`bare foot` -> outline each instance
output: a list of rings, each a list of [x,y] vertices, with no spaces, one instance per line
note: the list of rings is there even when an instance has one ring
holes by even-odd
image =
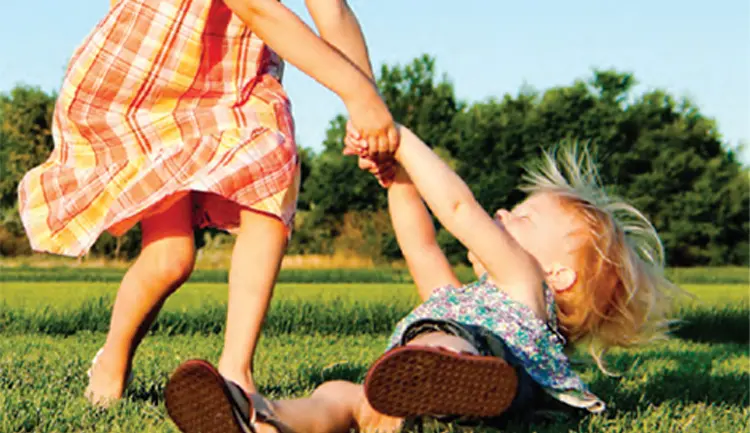
[[[363,433],[386,433],[397,432],[403,427],[404,419],[391,417],[380,413],[373,409],[363,394],[358,407],[354,413],[355,420],[358,426],[358,430]]]
[[[126,378],[129,372],[128,362],[117,362],[118,360],[112,358],[107,351],[101,351],[97,356],[89,372],[89,382],[84,395],[93,405],[104,408],[108,407],[121,398],[124,392]],[[117,365],[125,364],[124,368]]]

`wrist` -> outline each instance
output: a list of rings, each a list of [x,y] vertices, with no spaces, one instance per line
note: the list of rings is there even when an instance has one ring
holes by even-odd
[[[395,172],[393,180],[394,184],[396,183],[401,184],[413,184],[407,172],[401,165],[397,163],[396,165]]]
[[[346,107],[351,112],[353,107],[360,106],[368,106],[372,105],[383,104],[382,99],[378,91],[373,82],[369,80],[366,76],[357,69],[357,79],[351,80],[348,86],[343,86],[339,95]]]
[[[406,149],[406,153],[413,143],[412,137],[413,135],[410,130],[402,125],[397,123],[396,128],[399,135],[399,144],[396,150],[393,155],[394,160],[398,163],[399,169],[408,179],[408,174],[403,166],[402,162],[404,155],[404,149]]]

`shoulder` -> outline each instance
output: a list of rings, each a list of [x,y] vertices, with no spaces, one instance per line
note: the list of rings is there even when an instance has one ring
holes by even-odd
[[[499,285],[495,284],[491,275],[487,280],[487,284],[490,284],[506,295],[508,298],[525,307],[539,319],[545,322],[550,321],[549,313],[547,306],[547,289],[543,280],[532,279],[529,281],[521,281]]]

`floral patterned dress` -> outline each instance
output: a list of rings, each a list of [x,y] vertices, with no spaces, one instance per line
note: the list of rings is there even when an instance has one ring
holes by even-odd
[[[529,375],[549,394],[563,403],[595,413],[602,412],[605,408],[603,401],[589,391],[588,387],[572,369],[568,358],[564,352],[565,339],[558,330],[554,298],[551,291],[544,285],[548,320],[544,321],[537,317],[529,307],[512,299],[488,280],[486,274],[476,282],[457,288],[451,285],[436,288],[429,299],[414,310],[398,324],[390,341],[389,348],[399,345],[402,335],[411,324],[423,319],[452,320],[463,324],[483,327],[501,338]]]

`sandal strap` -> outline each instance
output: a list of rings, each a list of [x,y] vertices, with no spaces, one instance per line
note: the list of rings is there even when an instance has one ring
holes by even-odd
[[[238,408],[233,405],[232,406],[233,417],[242,421],[239,424],[243,431],[243,433],[256,433],[255,429],[254,424],[249,424],[244,421],[243,415]]]
[[[233,409],[236,417],[242,421],[243,427],[247,433],[255,433],[256,429],[256,423],[266,423],[276,428],[279,433],[285,433],[290,431],[277,417],[270,402],[261,395],[256,393],[248,395],[239,385],[229,380],[225,380],[233,402]]]
[[[231,381],[225,380],[226,385],[230,395],[232,403],[232,408],[236,418],[240,420],[243,429],[251,433],[255,433],[255,424],[257,417],[257,413],[252,402],[248,397],[243,388]]]
[[[251,394],[250,396],[257,415],[257,421],[271,425],[280,433],[290,433],[291,429],[280,421],[274,412],[272,404],[264,397],[260,394]]]

